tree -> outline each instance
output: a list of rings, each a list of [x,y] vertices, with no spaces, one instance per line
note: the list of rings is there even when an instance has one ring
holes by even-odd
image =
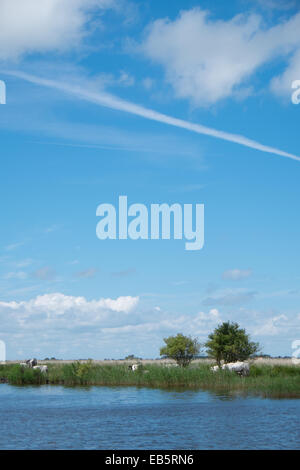
[[[220,325],[209,335],[208,340],[205,345],[208,355],[216,359],[218,365],[220,366],[222,360],[226,363],[230,362],[243,361],[247,359],[259,351],[260,347],[258,343],[251,342],[249,336],[244,329],[240,328],[237,323],[225,322]]]
[[[189,336],[185,336],[180,333],[175,336],[171,336],[167,338],[163,338],[166,345],[160,349],[160,355],[175,360],[179,366],[183,367],[187,367],[190,363],[193,358],[198,354],[201,347],[197,339],[194,339]]]

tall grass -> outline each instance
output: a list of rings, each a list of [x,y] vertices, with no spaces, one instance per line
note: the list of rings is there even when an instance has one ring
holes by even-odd
[[[213,373],[208,364],[193,364],[188,368],[172,367],[165,367],[161,365],[141,365],[137,371],[129,370],[127,365],[101,365],[90,362],[86,363],[75,362],[70,364],[48,364],[48,374],[43,374],[38,370],[23,368],[18,365],[0,365],[0,378],[6,380],[11,384],[21,385],[32,384],[61,384],[69,386],[84,385],[127,386],[141,386],[161,388],[193,388],[206,389],[228,393],[249,393],[269,397],[291,397],[300,398],[300,366],[264,365],[251,365],[249,377],[239,377],[234,373],[227,370],[223,370]]]
[[[6,366],[0,365],[0,378],[6,379],[10,383],[16,385],[32,385],[34,384],[39,385],[47,383],[47,377],[39,370],[28,368],[24,368],[16,364],[17,365]]]

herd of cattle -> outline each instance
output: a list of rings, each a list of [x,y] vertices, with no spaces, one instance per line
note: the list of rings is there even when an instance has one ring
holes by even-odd
[[[24,368],[30,368],[35,370],[39,370],[43,373],[47,373],[48,371],[48,367],[45,365],[40,365],[42,366],[37,365],[37,360],[35,359],[29,359],[24,363],[20,363],[20,366]]]
[[[211,367],[211,372],[216,372],[220,370],[220,369],[232,371],[241,376],[248,376],[250,371],[249,363],[245,362],[234,362],[232,363],[226,363],[220,366],[216,365]],[[48,367],[45,365],[37,365],[37,359],[29,359],[24,363],[20,363],[20,366],[24,368],[31,368],[35,370],[39,370],[43,373],[48,373]],[[139,369],[140,364],[133,364],[128,366],[129,370],[135,371]],[[171,365],[166,363],[166,366],[177,366],[177,364]]]
[[[220,370],[219,369],[232,371],[241,376],[248,376],[250,371],[250,367],[248,362],[234,362],[232,363],[226,363],[220,366],[216,365],[211,367],[211,372],[216,372]],[[129,370],[135,371],[139,369],[139,364],[133,364],[128,366]],[[178,367],[178,365],[176,364],[165,364],[165,367]]]

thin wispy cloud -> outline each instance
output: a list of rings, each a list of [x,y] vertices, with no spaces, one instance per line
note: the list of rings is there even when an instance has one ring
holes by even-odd
[[[120,271],[114,272],[111,273],[113,277],[122,278],[130,276],[136,273],[136,269],[134,268],[128,268],[128,269]]]
[[[97,271],[95,268],[90,268],[83,271],[78,272],[74,275],[77,277],[83,279],[88,279],[92,278],[96,275]]]
[[[24,245],[24,242],[20,242],[16,243],[10,244],[4,247],[5,251],[13,251],[20,247]]]
[[[7,273],[4,277],[6,279],[10,279],[23,280],[27,278],[28,276],[28,274],[26,272],[22,271],[18,271],[14,272],[11,272]]]
[[[51,281],[49,280],[54,280],[56,276],[56,272],[50,267],[48,265],[37,270],[33,273],[33,277],[40,280]]]
[[[237,281],[245,279],[250,277],[252,273],[252,270],[250,269],[232,269],[226,271],[222,274],[222,278],[225,280],[230,280]]]
[[[296,155],[281,150],[271,146],[265,145],[242,135],[229,133],[199,124],[193,123],[164,114],[120,98],[111,94],[104,92],[96,92],[85,89],[77,85],[70,85],[66,83],[50,79],[46,79],[29,74],[17,71],[6,71],[1,72],[9,76],[13,76],[34,84],[58,90],[75,96],[79,99],[93,103],[97,105],[129,113],[147,119],[170,125],[175,127],[185,129],[198,134],[205,135],[218,139],[234,143],[263,152],[272,154],[300,161],[300,157]]]

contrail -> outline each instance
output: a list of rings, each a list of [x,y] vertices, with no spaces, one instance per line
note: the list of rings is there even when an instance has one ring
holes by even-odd
[[[53,80],[45,79],[18,71],[4,71],[5,74],[19,78],[35,84],[59,90],[69,94],[73,94],[78,98],[109,108],[118,110],[133,114],[151,120],[163,123],[188,130],[195,133],[207,135],[215,138],[220,139],[238,144],[261,151],[281,156],[295,160],[300,162],[300,157],[260,143],[238,134],[234,134],[190,122],[170,116],[119,98],[113,95],[103,92],[94,92],[88,91],[78,86],[63,83]]]

